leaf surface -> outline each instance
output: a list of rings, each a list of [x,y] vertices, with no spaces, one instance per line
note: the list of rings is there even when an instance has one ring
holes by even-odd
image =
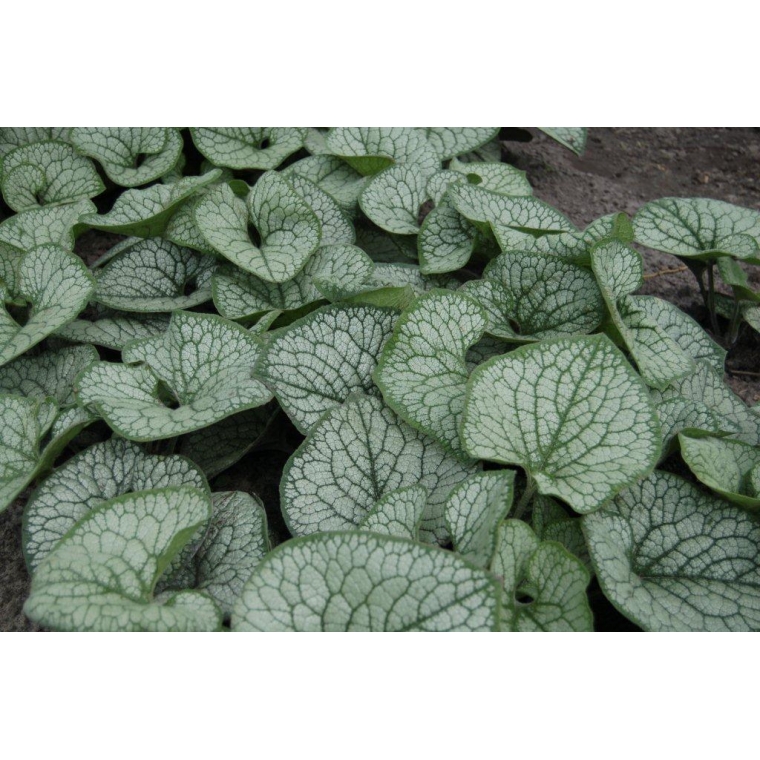
[[[199,151],[215,165],[239,170],[246,169],[272,170],[276,168],[289,156],[297,151],[303,146],[305,130],[300,128],[245,128],[211,127],[209,128],[191,128],[192,139]]]
[[[413,540],[418,540],[419,528],[425,509],[427,497],[427,490],[421,486],[410,486],[388,493],[382,497],[367,514],[360,526],[361,530]]]

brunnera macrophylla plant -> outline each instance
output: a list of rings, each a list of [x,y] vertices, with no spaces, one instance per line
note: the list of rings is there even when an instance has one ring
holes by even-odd
[[[534,197],[526,175],[501,160],[499,128],[25,128],[0,130],[0,188],[5,206],[0,227],[0,510],[23,498],[23,553],[33,580],[25,614],[48,629],[84,631],[343,631],[591,631],[595,615],[616,611],[645,630],[760,630],[760,410],[746,406],[724,383],[724,361],[744,322],[759,327],[760,295],[752,290],[746,267],[760,264],[760,213],[715,200],[670,198],[647,203],[634,218],[612,213],[579,230],[563,213]],[[640,293],[644,264],[636,243],[680,256],[695,273],[711,317],[711,334],[671,303]],[[286,450],[277,503],[263,502],[247,485],[266,448]],[[111,249],[93,262],[76,254],[76,239],[88,229],[113,233]],[[571,150],[582,152],[587,132],[579,128],[541,128]],[[718,293],[718,276],[734,295]]]

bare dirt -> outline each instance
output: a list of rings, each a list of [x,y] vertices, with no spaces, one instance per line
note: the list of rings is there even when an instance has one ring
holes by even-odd
[[[577,157],[536,130],[523,134],[530,142],[504,141],[504,159],[526,171],[537,195],[566,213],[580,227],[605,214],[620,211],[632,214],[647,201],[666,196],[711,197],[760,210],[760,129],[692,129],[592,128],[585,155]],[[23,603],[28,594],[29,582],[20,548],[23,498],[0,516],[0,631],[37,631],[22,614]],[[258,492],[277,531],[279,477],[287,455],[279,451],[254,452],[218,479],[217,490],[233,488]],[[707,327],[706,315],[693,275],[685,271],[668,272],[682,266],[674,256],[644,250],[647,278],[643,291],[672,301]],[[760,336],[745,327],[738,345],[729,353],[727,382],[748,404],[760,403]],[[77,241],[77,251],[89,264],[111,247],[119,238],[91,231]],[[606,620],[597,620],[597,627],[609,630],[630,628],[630,624],[611,610]],[[760,271],[751,274],[756,285],[760,285]]]

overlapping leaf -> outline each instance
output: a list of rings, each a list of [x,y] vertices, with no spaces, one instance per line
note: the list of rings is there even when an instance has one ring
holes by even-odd
[[[427,497],[427,490],[422,486],[408,486],[386,494],[373,506],[361,523],[360,529],[376,533],[414,540],[419,540],[419,529],[425,509]]]
[[[623,487],[634,482],[654,466],[660,454],[660,434],[658,421],[645,387],[623,356],[604,335],[547,341],[523,347],[487,362],[474,371],[469,382],[461,430],[464,447],[472,456],[524,467],[541,493],[561,497],[580,513],[593,512]]]
[[[91,319],[76,319],[55,331],[57,336],[76,343],[90,343],[121,351],[127,343],[137,339],[158,336],[167,329],[169,322],[169,314],[131,314],[107,311]]]
[[[191,129],[193,141],[200,152],[216,165],[236,169],[254,169],[269,170],[277,168],[286,158],[300,149],[303,145],[306,130],[301,128],[249,128],[210,127]]]
[[[185,591],[157,600],[152,594],[156,582],[183,546],[210,517],[210,501],[205,491],[189,487],[176,487],[121,496],[106,502],[82,519],[58,544],[37,569],[33,579],[31,594],[24,607],[27,617],[47,627],[59,630],[94,631],[210,631],[221,628],[221,615],[211,598],[197,591]]]
[[[96,208],[90,200],[85,200],[74,203],[57,206],[48,206],[37,209],[32,209],[13,215],[0,224],[0,243],[22,252],[27,252],[38,246],[50,244],[70,250],[74,247],[75,235],[84,217],[88,217]]]
[[[365,533],[336,533],[291,540],[268,555],[246,585],[233,615],[233,630],[242,631],[480,631],[495,630],[498,623],[498,588],[493,577],[449,552],[396,538]]]
[[[760,541],[760,521],[756,516],[709,495],[673,474],[657,471],[622,493],[606,508],[583,518],[583,525],[597,577],[606,596],[624,615],[645,629],[656,631],[732,631],[760,629],[760,565],[757,548]]]

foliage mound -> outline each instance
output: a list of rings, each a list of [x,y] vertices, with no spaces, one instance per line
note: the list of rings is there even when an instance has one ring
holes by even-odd
[[[0,510],[24,498],[23,549],[33,581],[25,613],[44,627],[62,630],[413,630],[592,631],[595,616],[621,614],[645,630],[757,630],[760,626],[760,410],[746,406],[724,383],[724,359],[742,330],[760,327],[760,295],[751,288],[747,267],[760,264],[760,213],[713,200],[666,198],[646,204],[634,218],[612,213],[580,231],[564,214],[534,197],[524,174],[501,160],[500,128],[10,128],[0,130],[0,178],[5,218],[0,224]],[[708,310],[711,334],[670,302],[640,294],[644,262],[636,244],[678,255],[694,273]],[[268,447],[287,450],[278,503],[265,503],[230,474],[257,471]],[[74,246],[87,230],[104,231],[111,248],[96,261],[84,261]],[[584,149],[585,129],[545,127],[544,131],[578,153]]]

